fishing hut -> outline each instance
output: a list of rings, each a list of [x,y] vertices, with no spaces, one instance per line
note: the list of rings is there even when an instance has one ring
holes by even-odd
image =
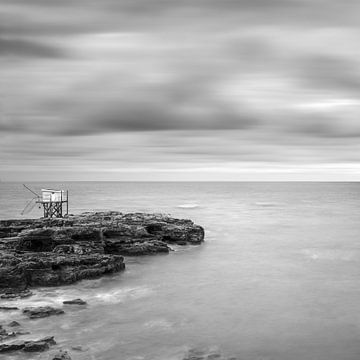
[[[24,184],[22,185],[35,196],[29,201],[26,203],[25,207],[21,213],[23,215],[29,213],[35,206],[42,207],[43,211],[44,217],[48,218],[57,217],[63,217],[64,215],[68,215],[69,206],[68,197],[68,190],[41,189],[41,196],[36,192]]]
[[[56,217],[60,218],[64,216],[64,215],[68,215],[68,190],[41,189],[41,197],[40,195],[35,203],[42,205],[44,214],[44,216],[49,218]]]

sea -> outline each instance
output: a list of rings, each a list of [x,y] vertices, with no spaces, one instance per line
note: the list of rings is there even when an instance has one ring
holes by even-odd
[[[47,305],[61,307],[64,300],[81,298],[89,303],[86,307],[69,306],[65,308],[66,314],[37,320],[28,320],[18,311],[0,311],[0,324],[4,325],[13,320],[20,322],[31,334],[20,338],[36,339],[53,334],[58,344],[51,349],[67,349],[74,360],[182,360],[191,349],[221,353],[224,358],[231,357],[241,360],[360,360],[360,183],[279,182],[90,182],[26,183],[37,193],[42,188],[69,189],[69,212],[76,214],[86,211],[159,212],[192,220],[205,228],[205,242],[198,246],[177,246],[167,255],[125,257],[126,271],[98,279],[82,281],[73,285],[36,289],[34,297],[12,301],[2,301],[2,306],[9,305],[18,307]],[[24,215],[20,213],[33,195],[19,183],[2,183],[0,185],[0,218],[36,218],[43,214],[36,208]],[[19,352],[5,355],[8,360],[31,359],[49,359],[51,351],[29,355]]]

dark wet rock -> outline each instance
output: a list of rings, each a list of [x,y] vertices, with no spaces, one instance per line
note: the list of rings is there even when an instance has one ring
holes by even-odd
[[[123,261],[123,257],[116,255],[106,255],[92,254],[79,256],[75,254],[35,253],[9,253],[0,255],[0,287],[29,286],[51,286],[74,283],[79,280],[92,278],[100,276],[104,274],[123,270],[125,266]]]
[[[47,317],[53,315],[60,315],[65,313],[62,309],[55,308],[48,306],[44,306],[42,307],[31,307],[23,309],[23,313],[29,317],[31,319],[42,318]]]
[[[38,341],[44,341],[50,345],[56,345],[56,341],[54,340],[54,336],[47,336],[43,338]]]
[[[33,295],[33,294],[34,293],[27,289],[23,290],[19,289],[8,289],[5,293],[1,294],[0,297],[2,299],[13,299],[24,298],[29,297]]]
[[[87,303],[87,302],[79,298],[78,299],[63,301],[63,304],[70,305],[86,305]]]
[[[49,344],[43,341],[31,341],[27,343],[26,343],[23,349],[23,351],[28,352],[41,352],[49,349]]]
[[[187,353],[183,359],[184,360],[237,360],[236,358],[232,357],[231,358],[225,357],[218,351],[211,350],[207,349],[203,350],[204,349],[190,349]]]
[[[44,351],[48,349],[50,345],[55,345],[56,343],[53,336],[48,336],[41,339],[33,341],[16,341],[11,343],[5,344],[0,344],[0,353],[4,353],[22,350],[28,352],[39,352]]]
[[[42,252],[47,251],[51,251],[54,246],[53,240],[54,230],[51,228],[46,228],[44,229],[27,229],[22,231],[18,236],[18,241],[16,246],[16,250],[21,251]]]
[[[18,240],[15,250],[19,251],[46,252],[54,251],[58,253],[73,253],[78,254],[103,253],[102,234],[101,229],[90,228],[86,227],[75,226],[73,227],[59,227],[28,229],[23,231],[17,236]]]
[[[68,352],[63,350],[58,351],[53,357],[52,360],[72,360]]]
[[[19,310],[19,308],[17,307],[1,306],[0,305],[0,310],[8,311]]]
[[[180,224],[175,223],[168,223],[164,221],[158,222],[151,222],[146,225],[146,230],[151,234],[159,236],[160,240],[169,243],[175,243],[181,245],[188,244],[200,244],[204,239],[204,231],[202,227],[195,225],[191,222],[190,223],[185,220]]]
[[[77,346],[72,346],[71,349],[76,351],[83,352],[81,351],[86,351],[86,349],[85,349],[80,345],[75,345]]]
[[[126,237],[124,237],[117,239],[105,239],[105,253],[121,254],[127,256],[149,255],[153,254],[162,253],[169,253],[170,249],[167,244],[163,242],[156,239],[148,240],[146,238],[142,239],[134,239]]]
[[[20,322],[19,324],[17,321],[13,321],[9,323],[8,326],[11,327],[16,327],[20,326]]]
[[[16,341],[9,344],[0,344],[0,353],[4,353],[8,352],[17,351],[23,349],[25,346],[25,342],[23,341]]]
[[[111,211],[107,212],[84,213],[79,215],[70,215],[63,219],[4,220],[0,221],[0,289],[11,289],[19,294],[30,286],[52,286],[73,283],[80,280],[98,277],[106,274],[124,270],[125,266],[122,255],[131,256],[146,255],[169,252],[171,244],[185,245],[190,244],[200,244],[204,239],[204,229],[189,220],[175,219],[163,214],[145,214],[141,213],[125,214],[119,212]],[[9,292],[8,299],[12,296]]]

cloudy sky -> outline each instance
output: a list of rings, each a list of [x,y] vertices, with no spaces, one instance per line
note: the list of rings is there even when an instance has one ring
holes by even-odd
[[[0,180],[10,180],[301,180],[360,180],[360,2],[356,0],[41,0],[0,0]]]

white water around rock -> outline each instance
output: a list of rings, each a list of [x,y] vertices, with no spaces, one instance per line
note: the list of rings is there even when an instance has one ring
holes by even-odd
[[[126,258],[127,271],[98,279],[84,281],[68,286],[36,289],[34,297],[12,301],[2,301],[2,305],[23,307],[40,305],[63,306],[61,301],[80,298],[88,302],[86,306],[64,305],[65,314],[37,320],[29,320],[18,311],[0,312],[0,325],[15,320],[31,333],[20,338],[36,339],[48,335],[54,335],[59,348],[68,349],[74,360],[94,359],[99,360],[173,360],[182,359],[187,350],[194,348],[217,349],[224,355],[246,360],[358,360],[360,355],[360,224],[359,220],[360,198],[360,185],[355,183],[89,183],[44,184],[36,183],[29,185],[37,190],[44,186],[69,189],[71,213],[98,210],[164,212],[182,218],[189,218],[206,229],[205,243],[199,246],[177,247],[170,254],[132,258]],[[27,195],[20,184],[0,183],[0,219],[19,217]],[[20,353],[6,354],[6,359],[49,359],[49,352],[28,355]],[[81,346],[82,350],[71,350],[73,346]],[[33,212],[32,217],[41,216],[40,212]]]

